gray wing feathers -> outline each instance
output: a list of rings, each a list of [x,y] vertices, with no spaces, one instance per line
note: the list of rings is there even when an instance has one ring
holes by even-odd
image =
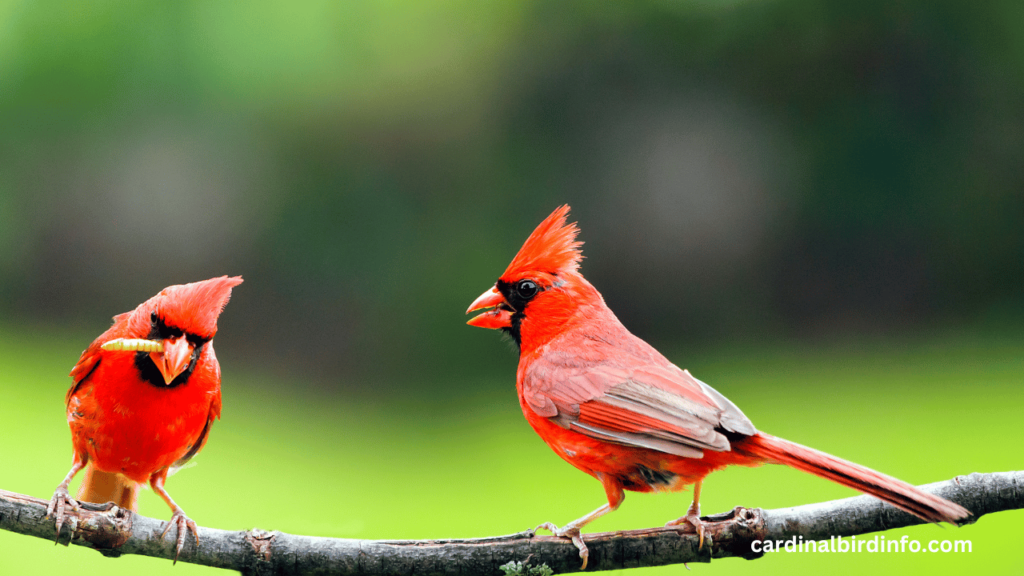
[[[673,430],[650,430],[647,434],[667,440],[687,444],[697,448],[704,448],[719,451],[728,451],[730,447],[728,439],[715,430],[718,419],[715,411],[699,405],[677,395],[632,381],[617,385],[609,390],[605,396],[595,401],[646,416],[665,423],[677,430],[682,429],[682,434]]]
[[[702,458],[703,450],[730,451],[729,432],[749,436],[758,432],[739,408],[717,391],[671,363],[654,362],[633,368],[621,368],[573,356],[555,355],[538,360],[527,376],[523,392],[525,400],[538,415],[548,418],[559,425],[602,440],[646,448],[690,458]],[[635,423],[629,419],[629,412],[637,415]],[[581,417],[581,405],[585,413]]]
[[[748,436],[752,436],[758,432],[751,422],[739,408],[729,400],[705,383],[695,379],[701,386],[709,397],[714,400],[722,410],[719,426],[729,431]]]
[[[690,458],[698,459],[703,458],[703,451],[689,446],[666,440],[662,440],[645,435],[615,431],[610,431],[572,421],[570,428],[584,433],[595,438],[621,444],[637,446]]]

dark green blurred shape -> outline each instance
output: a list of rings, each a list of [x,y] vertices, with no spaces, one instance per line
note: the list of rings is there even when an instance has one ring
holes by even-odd
[[[462,310],[498,275],[532,227],[558,204],[571,202],[587,243],[584,271],[633,330],[654,341],[760,339],[780,334],[820,336],[990,317],[1019,327],[1024,313],[1024,75],[1024,9],[1020,3],[740,1],[692,3],[478,2],[406,3],[0,2],[0,316],[27,322],[72,323],[96,332],[109,315],[128,309],[166,285],[228,273],[247,277],[222,324],[236,336],[224,347],[257,363],[332,380],[340,373],[390,375],[422,370],[467,376],[505,356],[488,336],[462,327]]]

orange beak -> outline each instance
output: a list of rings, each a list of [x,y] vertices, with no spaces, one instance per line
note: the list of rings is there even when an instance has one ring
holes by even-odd
[[[170,385],[172,381],[186,369],[189,364],[194,347],[185,337],[176,337],[163,340],[163,352],[150,352],[150,357],[164,378],[165,384]]]
[[[466,314],[481,310],[485,311],[469,320],[467,324],[478,327],[492,329],[498,329],[511,327],[511,308],[502,294],[495,287],[493,287],[475,300],[470,306]]]

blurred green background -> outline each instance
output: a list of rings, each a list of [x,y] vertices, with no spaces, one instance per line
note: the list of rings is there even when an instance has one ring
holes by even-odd
[[[827,2],[818,0],[586,3],[453,1],[428,3],[33,2],[0,0],[0,442],[0,488],[47,497],[66,472],[71,450],[61,402],[79,351],[121,313],[169,285],[230,273],[246,277],[222,318],[216,347],[224,369],[224,415],[196,466],[169,480],[169,491],[201,525],[360,538],[470,537],[514,532],[548,520],[563,524],[602,503],[601,485],[560,461],[524,423],[514,393],[515,357],[495,334],[464,326],[466,305],[493,283],[532,228],[558,204],[569,202],[586,243],[583,270],[629,328],[735,401],[760,428],[924,484],[968,472],[1018,469],[1024,340],[1024,5],[1017,2]],[[900,573],[960,568],[1010,574],[1024,571],[1011,539],[1023,517],[1017,512],[996,515],[964,529],[910,528],[911,538],[972,538],[972,555],[776,555],[751,563],[733,560],[692,568],[725,573]],[[784,468],[719,472],[705,484],[705,513],[742,505],[776,507],[850,495],[850,491]],[[147,559],[105,559],[94,553],[0,532],[0,573],[159,573],[171,564]],[[629,495],[622,510],[593,524],[596,531],[658,525],[683,513],[690,495]],[[167,507],[146,491],[141,513],[164,518]],[[179,564],[174,573],[210,570]]]

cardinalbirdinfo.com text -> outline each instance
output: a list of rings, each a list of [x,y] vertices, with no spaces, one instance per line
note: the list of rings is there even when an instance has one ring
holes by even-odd
[[[801,536],[795,536],[785,540],[759,540],[751,543],[751,551],[758,553],[765,553],[783,551],[787,552],[818,553],[845,553],[856,552],[879,553],[966,553],[972,552],[972,542],[968,540],[933,540],[923,543],[918,540],[911,539],[905,535],[898,539],[889,539],[882,535],[866,538],[833,536],[828,540],[806,540]]]

